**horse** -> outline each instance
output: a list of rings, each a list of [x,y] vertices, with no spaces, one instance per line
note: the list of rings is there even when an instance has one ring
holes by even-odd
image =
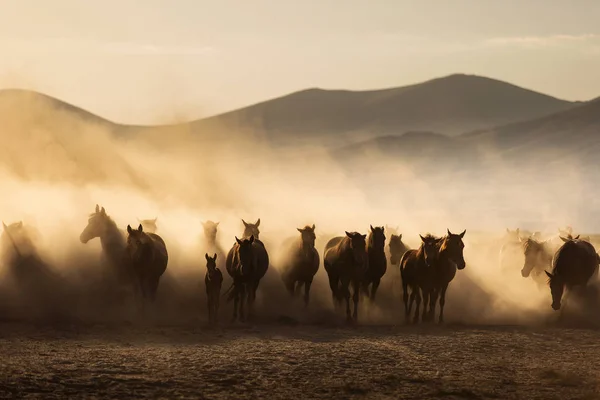
[[[403,300],[405,308],[405,321],[409,321],[413,304],[416,300],[416,306],[413,323],[418,323],[422,292],[424,300],[423,319],[426,319],[426,311],[430,293],[433,285],[432,278],[437,261],[439,252],[438,243],[441,239],[429,234],[424,237],[419,235],[422,243],[418,249],[412,249],[407,251],[402,257],[400,263],[400,267],[403,289]],[[410,290],[410,302],[409,299],[409,288]]]
[[[393,227],[390,226],[386,224],[385,227],[385,233],[390,235],[396,235],[396,237],[399,233],[399,226]]]
[[[459,234],[452,234],[447,228],[447,235],[442,238],[438,243],[439,248],[437,261],[434,266],[435,271],[433,275],[434,285],[430,302],[430,309],[428,319],[431,320],[435,317],[435,309],[438,298],[440,306],[439,323],[444,323],[444,309],[446,292],[449,284],[455,277],[457,270],[463,270],[466,265],[463,254],[464,245],[463,240],[466,230]]]
[[[155,301],[160,278],[167,269],[168,261],[168,254],[165,242],[159,235],[152,233],[147,233],[143,231],[143,226],[140,224],[137,229],[133,229],[129,224],[127,227],[127,244],[125,252],[128,266],[132,272],[137,284],[138,293],[141,294],[143,305],[146,300]]]
[[[31,256],[36,257],[38,253],[36,244],[35,243],[39,236],[37,230],[27,225],[24,225],[22,221],[19,221],[8,225],[3,222],[3,231],[0,237],[0,242],[2,253],[3,261],[5,264],[9,264]]]
[[[151,219],[146,219],[140,220],[138,217],[138,222],[143,226],[144,232],[151,233],[156,233],[158,228],[156,222],[157,222],[157,218]]]
[[[209,254],[214,253],[218,254],[218,259],[221,260],[217,265],[219,267],[224,267],[225,261],[225,253],[223,249],[218,240],[218,230],[219,222],[208,221],[202,223],[204,236],[202,246],[203,250]]]
[[[531,275],[535,278],[541,275],[541,272],[550,266],[557,247],[550,239],[542,242],[531,238],[526,239],[521,239],[524,258],[523,268],[521,270],[521,274],[523,278],[527,278]]]
[[[100,208],[97,203],[94,213],[90,214],[87,225],[80,235],[80,239],[81,243],[86,244],[91,240],[95,238],[100,238],[103,256],[110,266],[112,271],[116,277],[122,280],[130,278],[128,272],[123,264],[126,246],[126,233],[118,228],[116,224],[107,214],[104,207]]]
[[[368,269],[367,269],[362,283],[364,292],[369,295],[369,299],[374,303],[377,290],[380,284],[382,278],[385,274],[387,270],[387,259],[385,253],[385,243],[386,239],[384,231],[384,227],[374,227],[370,224],[370,231],[367,240],[367,245]],[[371,290],[369,293],[369,286],[371,286]]]
[[[390,238],[388,246],[390,255],[390,265],[399,265],[401,259],[404,254],[409,248],[402,240],[402,234],[397,234],[399,235],[392,234]]]
[[[341,304],[343,297],[346,301],[346,314],[348,323],[352,321],[356,322],[358,318],[358,308],[360,285],[363,280],[368,267],[368,258],[366,252],[366,236],[356,232],[345,232],[346,236],[333,238],[326,244],[324,252],[324,267],[328,275],[330,287],[335,304]],[[350,286],[352,284],[354,309],[352,315],[350,309]]]
[[[586,286],[592,277],[598,274],[600,258],[597,253],[593,245],[587,241],[576,239],[560,238],[565,242],[558,250],[552,262],[552,272],[545,271],[547,276],[552,298],[552,309],[556,311],[561,310],[561,302],[565,288],[568,293]]]
[[[223,281],[223,274],[216,264],[217,256],[216,252],[212,258],[206,252],[205,256],[207,263],[206,265],[207,269],[205,276],[205,287],[207,298],[207,302],[209,319],[209,323],[216,323],[218,320],[218,316],[220,293]]]
[[[250,237],[241,239],[235,238],[236,242],[227,255],[226,266],[227,271],[233,280],[233,284],[227,291],[231,291],[228,300],[234,299],[234,305],[233,320],[235,321],[238,317],[238,306],[241,321],[245,321],[244,309],[244,305],[246,294],[249,311],[251,313],[257,290],[260,281],[268,269],[269,259],[263,244],[252,235]]]
[[[296,228],[300,233],[300,237],[296,238],[290,245],[282,266],[282,279],[287,290],[293,296],[298,294],[304,284],[304,301],[305,307],[308,306],[311,286],[315,275],[319,269],[320,261],[320,257],[318,252],[315,247],[316,236],[315,233],[315,224],[311,226],[306,226],[303,228]]]
[[[242,219],[243,225],[244,223],[244,229],[243,236],[244,238],[248,238],[253,235],[255,240],[259,240],[259,236],[260,232],[258,228],[260,224],[260,218],[258,218],[258,219],[254,224],[248,223]]]

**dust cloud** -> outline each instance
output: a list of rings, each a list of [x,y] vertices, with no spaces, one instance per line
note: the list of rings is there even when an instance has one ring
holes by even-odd
[[[261,235],[273,262],[258,291],[257,318],[267,321],[289,318],[306,323],[328,323],[344,319],[333,310],[326,274],[321,265],[314,283],[309,307],[304,309],[301,299],[290,299],[278,275],[282,242],[298,235],[296,228],[316,223],[317,248],[321,256],[326,241],[348,230],[367,233],[369,226],[399,226],[405,242],[414,249],[419,245],[419,233],[445,234],[447,228],[456,233],[467,228],[465,255],[467,266],[449,286],[445,319],[456,323],[537,323],[551,318],[549,289],[519,275],[519,264],[509,274],[499,268],[499,250],[506,226],[554,232],[566,224],[590,229],[585,216],[578,212],[579,195],[588,189],[573,163],[535,170],[534,165],[512,165],[497,158],[489,147],[480,152],[485,172],[463,163],[448,165],[444,159],[429,159],[416,148],[413,157],[405,160],[374,150],[336,158],[336,147],[272,145],[261,133],[243,135],[225,128],[212,133],[196,132],[191,124],[125,129],[107,121],[87,117],[82,111],[57,105],[54,100],[25,92],[4,93],[0,96],[1,134],[3,145],[0,149],[0,215],[7,224],[20,221],[40,232],[35,244],[40,259],[16,266],[5,256],[0,290],[0,317],[7,319],[43,318],[110,322],[136,320],[136,312],[128,292],[102,286],[104,269],[98,238],[83,245],[78,239],[97,203],[123,228],[138,225],[138,219],[157,218],[158,233],[165,239],[170,257],[167,272],[161,279],[154,318],[167,323],[204,323],[207,315],[203,281],[205,270],[202,221],[219,221],[219,241],[226,253],[242,231],[242,218],[251,223],[260,218]],[[389,265],[375,304],[362,300],[361,323],[392,324],[404,322],[400,280],[397,266]],[[230,319],[230,305],[220,307],[221,321]],[[570,171],[554,177],[551,185],[547,178],[551,171]]]

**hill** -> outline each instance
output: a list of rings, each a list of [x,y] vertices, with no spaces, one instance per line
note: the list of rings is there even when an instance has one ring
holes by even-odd
[[[572,108],[576,103],[562,100],[493,79],[471,75],[456,74],[418,84],[390,89],[363,91],[308,89],[237,110],[194,122],[195,131],[213,131],[217,129],[262,133],[271,141],[303,140],[308,141],[318,138],[332,143],[343,138],[365,139],[375,136],[395,135],[408,131],[436,131],[453,136],[464,132],[531,119]]]

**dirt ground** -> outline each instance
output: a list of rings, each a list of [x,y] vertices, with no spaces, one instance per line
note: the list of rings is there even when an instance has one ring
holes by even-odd
[[[300,326],[282,323],[253,326],[228,326],[212,329],[200,326],[177,327],[169,326],[75,325],[53,326],[3,322],[0,326],[0,397],[5,398],[225,398],[287,398],[394,398],[419,399],[426,398],[569,399],[600,399],[600,331],[596,330],[532,327],[447,325],[443,326]]]

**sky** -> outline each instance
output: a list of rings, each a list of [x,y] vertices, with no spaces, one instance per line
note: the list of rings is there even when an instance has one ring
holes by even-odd
[[[487,76],[569,100],[587,100],[600,96],[600,2],[595,0],[454,0],[450,1],[426,0],[302,0],[226,0],[212,1],[190,0],[105,0],[96,2],[76,0],[0,0],[0,88],[20,88],[37,90],[86,109],[116,122],[142,124],[181,122],[233,109],[309,87],[361,90],[407,85],[454,73],[465,73]]]

